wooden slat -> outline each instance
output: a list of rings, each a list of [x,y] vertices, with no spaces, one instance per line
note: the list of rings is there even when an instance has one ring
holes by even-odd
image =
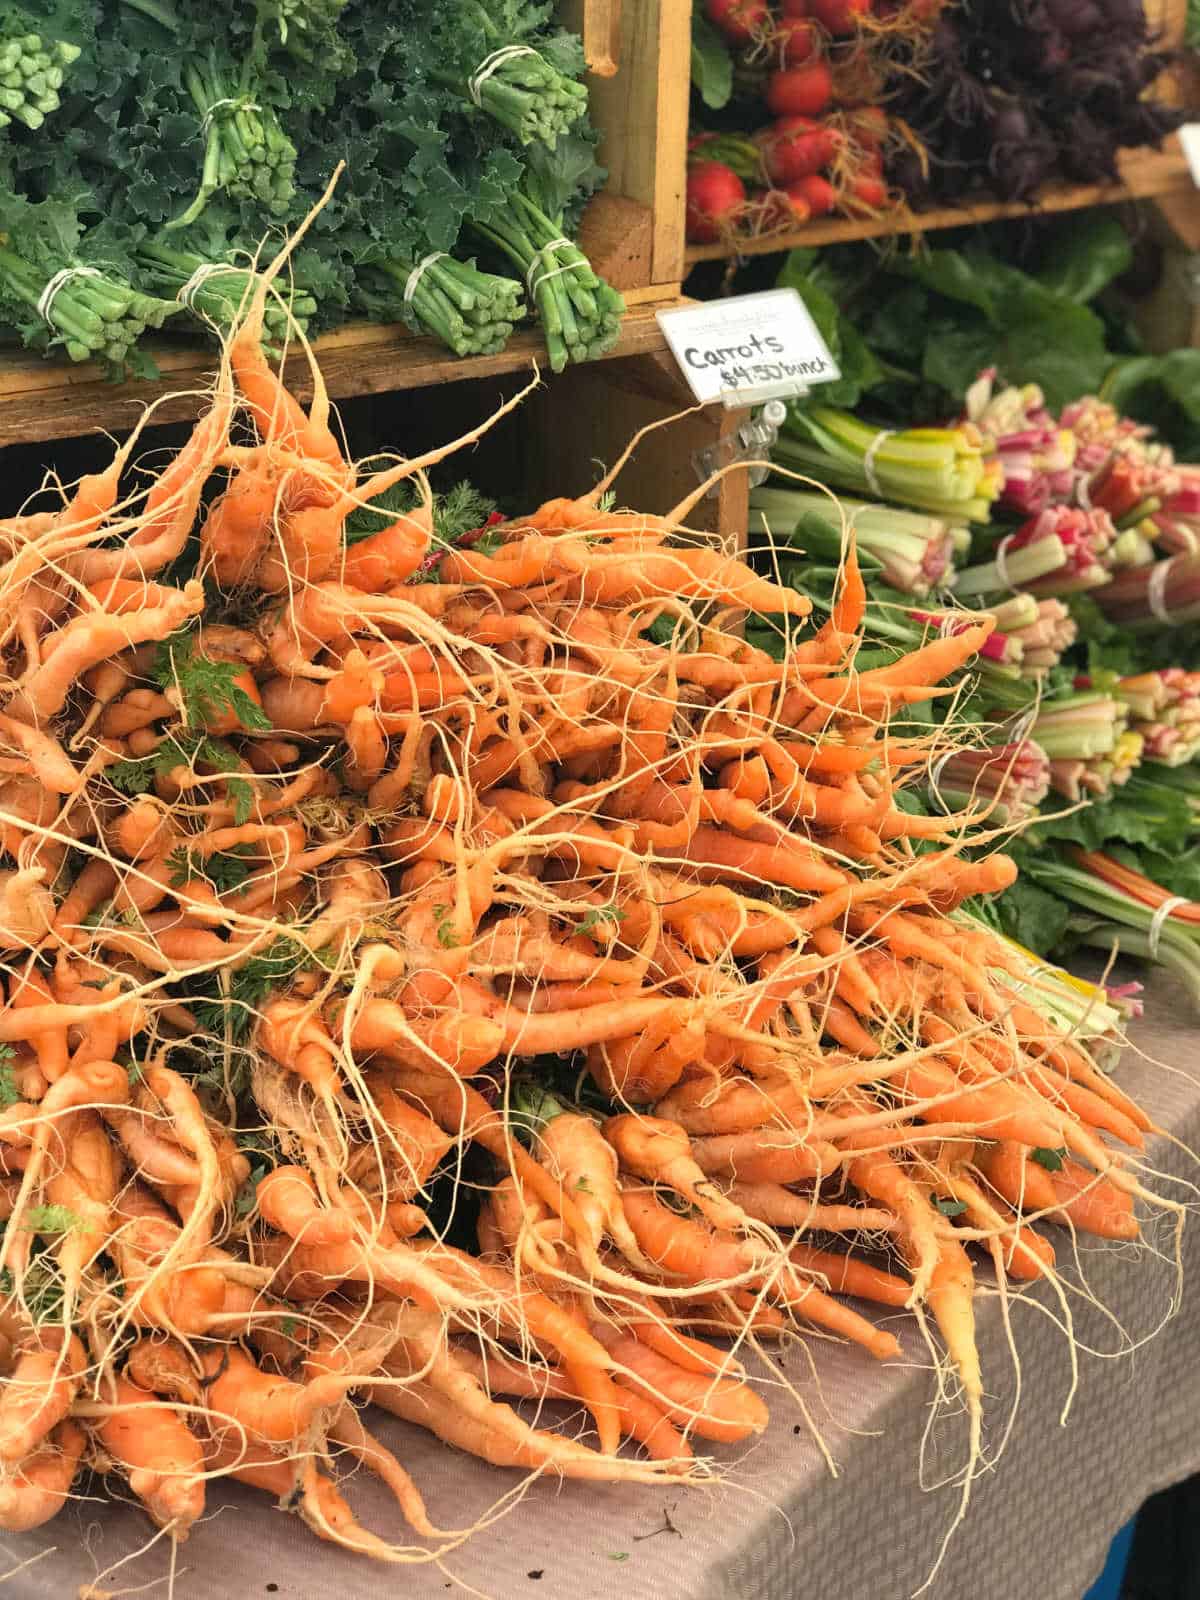
[[[1160,38],[1164,48],[1177,49],[1183,44],[1186,26],[1188,4],[1186,0],[1145,0],[1144,10],[1150,27]]]
[[[682,274],[684,241],[684,194],[689,88],[690,0],[628,0],[623,7],[619,71],[614,78],[591,85],[592,115],[602,134],[599,158],[609,169],[609,190],[651,207],[655,221],[651,283],[677,282]]]
[[[559,16],[564,26],[582,37],[588,71],[596,77],[607,78],[614,76],[620,68],[622,0],[560,0]]]
[[[66,437],[98,430],[118,432],[133,425],[145,404],[156,401],[155,421],[168,422],[193,418],[203,406],[213,370],[213,349],[175,346],[154,350],[163,375],[159,380],[112,386],[92,364],[73,365],[19,355],[0,356],[0,445]],[[533,369],[534,362],[548,375],[541,332],[533,328],[519,331],[500,354],[459,360],[435,340],[415,337],[398,327],[354,323],[316,341],[314,346],[330,395],[340,397],[385,393]],[[665,350],[655,313],[674,299],[654,299],[646,290],[633,294],[618,343],[604,360]],[[308,363],[302,352],[289,357],[286,375],[289,386],[302,397],[312,392]]]
[[[686,253],[687,263],[773,253],[796,248],[968,226],[1001,219],[1059,213],[1136,199],[1181,196],[1200,208],[1187,163],[1173,139],[1162,152],[1148,151],[1129,152],[1121,162],[1122,184],[1057,186],[1043,191],[1033,203],[981,201],[965,206],[859,220],[823,219],[787,233],[724,244],[689,246]]]
[[[595,195],[584,212],[578,236],[578,244],[597,272],[614,287],[624,292],[650,283],[653,267],[654,221],[652,208],[638,201],[607,192]]]

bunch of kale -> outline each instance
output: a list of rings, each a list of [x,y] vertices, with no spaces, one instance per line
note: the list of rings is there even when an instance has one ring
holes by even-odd
[[[586,114],[581,43],[552,25],[551,6],[534,0],[258,0],[257,5],[207,0],[53,0],[39,35],[72,57],[55,114],[41,131],[20,127],[0,133],[0,229],[8,239],[0,264],[0,315],[34,345],[61,344],[74,359],[101,353],[116,371],[128,367],[138,322],[150,327],[179,311],[226,326],[251,292],[256,259],[308,213],[340,161],[347,169],[292,264],[290,307],[276,306],[267,333],[281,343],[291,324],[318,329],[352,314],[408,322],[464,356],[501,348],[529,299],[543,322],[553,366],[599,353],[616,338],[623,304],[568,240],[584,201],[602,179]],[[125,320],[131,339],[81,335],[75,300],[100,297],[113,311],[113,284],[144,295]],[[64,272],[48,303],[44,287]]]

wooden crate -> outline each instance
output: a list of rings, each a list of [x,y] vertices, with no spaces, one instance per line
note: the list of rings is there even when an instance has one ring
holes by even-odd
[[[984,199],[954,207],[943,207],[916,213],[904,211],[872,218],[825,217],[793,230],[757,239],[738,240],[732,248],[726,243],[686,246],[684,271],[701,261],[775,253],[791,249],[926,232],[1115,204],[1132,200],[1151,200],[1165,213],[1176,232],[1196,239],[1191,248],[1200,248],[1200,199],[1177,140],[1172,137],[1161,151],[1142,149],[1124,151],[1119,158],[1121,181],[1116,184],[1057,184],[1042,191],[1032,202],[1003,202]],[[1147,19],[1163,49],[1178,50],[1183,43],[1188,0],[1144,0]],[[1194,58],[1180,61],[1155,84],[1154,93],[1172,103],[1192,105],[1200,118],[1200,76]]]
[[[827,217],[782,234],[737,241],[733,248],[723,243],[689,246],[686,251],[687,264],[724,258],[733,253],[746,257],[820,245],[927,232],[974,225],[1005,219],[1021,219],[1145,199],[1198,208],[1196,188],[1176,137],[1167,140],[1162,151],[1146,149],[1123,152],[1119,158],[1121,181],[1116,184],[1056,184],[1045,189],[1031,202],[1006,202],[986,200],[916,212],[904,211],[866,219]]]
[[[152,347],[162,375],[159,379],[111,385],[94,364],[42,359],[19,351],[0,355],[0,445],[130,427],[147,403],[154,403],[157,421],[168,422],[195,417],[204,406],[216,363],[215,347],[177,341]],[[536,326],[518,331],[499,355],[462,359],[452,356],[436,339],[415,337],[398,325],[352,324],[316,340],[313,347],[330,394],[337,399],[431,387],[516,372],[532,377],[535,365],[549,379],[543,339]],[[646,291],[633,291],[619,341],[605,360],[665,348],[655,315],[659,303]],[[290,356],[285,369],[289,388],[305,399],[311,392],[311,370],[303,351]]]
[[[562,20],[581,33],[588,62],[593,116],[602,133],[601,158],[611,170],[608,187],[588,204],[579,240],[599,271],[624,294],[630,309],[612,358],[666,348],[654,316],[657,308],[677,301],[683,266],[683,221],[691,0],[563,0]],[[214,364],[212,343],[165,340],[153,350],[163,380],[111,386],[92,363],[72,365],[60,355],[47,360],[18,350],[0,353],[0,445],[122,427],[147,401],[159,403],[163,422],[195,415]],[[341,397],[429,386],[545,365],[543,340],[536,327],[520,330],[500,355],[459,360],[433,339],[414,337],[402,326],[350,324],[315,342],[331,394]],[[300,394],[307,390],[306,362],[301,355],[289,363],[288,378]]]
[[[1153,31],[1160,36],[1164,47],[1177,50],[1184,42],[1188,0],[1144,0],[1144,7],[1147,19]]]

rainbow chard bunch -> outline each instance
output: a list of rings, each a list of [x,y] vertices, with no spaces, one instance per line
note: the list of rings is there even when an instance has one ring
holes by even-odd
[[[1125,547],[1136,545],[1137,535],[1119,535],[1105,510],[1052,505],[1030,518],[1015,531],[996,536],[982,532],[975,540],[977,552],[990,557],[957,573],[953,585],[957,597],[962,599],[1023,589],[1038,597],[1062,596],[1107,585],[1113,567],[1124,563]]]
[[[995,389],[995,368],[984,372],[966,393],[966,418],[988,436],[1004,471],[1004,488],[1000,503],[1001,509],[1027,516],[1041,510],[1053,500],[1064,499],[1071,490],[1076,449],[1073,433],[1058,423],[1046,407],[1042,390],[1036,384]]]

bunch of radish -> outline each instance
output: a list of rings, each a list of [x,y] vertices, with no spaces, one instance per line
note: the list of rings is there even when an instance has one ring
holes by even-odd
[[[752,134],[696,131],[690,143],[687,194],[687,236],[695,244],[791,230],[813,218],[836,214],[859,217],[879,215],[901,202],[884,180],[885,153],[903,142],[904,129],[892,123],[882,106],[891,41],[928,32],[943,0],[907,0],[903,6],[881,0],[710,0],[702,0],[709,48],[716,39],[732,57],[731,100],[718,120],[728,128],[731,117],[745,127],[761,104],[772,119]]]

